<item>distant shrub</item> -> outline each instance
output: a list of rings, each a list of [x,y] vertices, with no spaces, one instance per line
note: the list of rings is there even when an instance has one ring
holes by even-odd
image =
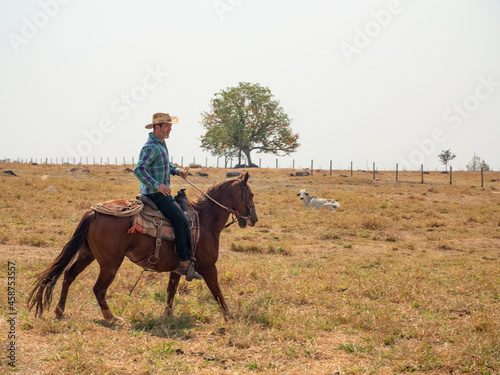
[[[340,237],[338,234],[330,232],[326,232],[328,233],[323,233],[319,235],[319,239],[322,240],[330,240],[339,239]]]
[[[290,255],[289,250],[284,247],[285,246],[280,245],[276,247],[271,244],[266,248],[262,246],[253,244],[243,244],[231,243],[231,249],[236,252],[248,253],[268,254]]]
[[[379,216],[370,215],[366,215],[361,218],[360,223],[361,228],[371,230],[377,230],[382,229],[386,226],[386,222],[385,219]]]
[[[38,247],[45,246],[49,243],[39,235],[34,234],[30,235],[26,235],[21,237],[18,241],[20,245],[28,245]]]
[[[261,253],[263,252],[263,248],[261,246],[252,244],[241,244],[231,243],[231,248],[233,251],[247,253]]]

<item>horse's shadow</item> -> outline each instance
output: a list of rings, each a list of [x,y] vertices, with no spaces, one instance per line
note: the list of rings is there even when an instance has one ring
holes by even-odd
[[[186,339],[190,337],[190,333],[191,329],[197,326],[195,319],[188,315],[182,314],[178,316],[164,317],[165,316],[156,317],[144,317],[144,319],[140,321],[131,322],[129,330],[132,332],[142,332],[161,338],[182,338]]]
[[[94,320],[94,323],[106,328],[113,330],[128,330],[133,333],[143,332],[161,338],[189,338],[189,331],[197,325],[192,317],[182,314],[183,315],[172,317],[146,317],[140,321],[135,320],[129,323],[121,324],[111,322],[104,320]]]

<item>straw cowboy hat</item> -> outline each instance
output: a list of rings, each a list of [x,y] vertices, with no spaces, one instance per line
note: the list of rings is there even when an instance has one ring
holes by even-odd
[[[168,113],[157,113],[153,115],[153,121],[152,123],[145,126],[146,129],[151,129],[153,128],[155,124],[170,123],[174,124],[178,123],[178,119],[175,115],[171,117]]]

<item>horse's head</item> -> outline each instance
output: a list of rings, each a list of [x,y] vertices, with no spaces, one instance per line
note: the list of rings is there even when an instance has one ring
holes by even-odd
[[[234,184],[236,189],[240,190],[240,194],[236,193],[235,205],[234,209],[241,215],[237,215],[238,223],[241,228],[244,228],[248,225],[253,226],[257,223],[258,219],[253,198],[254,194],[253,194],[249,185],[248,184],[249,173],[248,172],[240,174],[240,175]]]

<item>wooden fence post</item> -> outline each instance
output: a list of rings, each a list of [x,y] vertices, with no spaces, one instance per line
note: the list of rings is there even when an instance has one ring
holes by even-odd
[[[311,169],[310,167],[311,171],[311,175],[313,175],[313,160],[311,160]]]
[[[421,164],[421,182],[423,185],[424,181],[424,173],[423,164]]]
[[[396,163],[396,182],[398,182],[398,163]]]
[[[452,168],[450,165],[450,185],[452,185]]]
[[[330,160],[330,176],[332,176],[332,160]]]
[[[351,178],[353,175],[353,163],[351,160]]]
[[[483,181],[484,183],[483,174],[483,167],[481,167],[481,187],[483,187]]]
[[[373,162],[373,178],[375,181],[375,162]]]

